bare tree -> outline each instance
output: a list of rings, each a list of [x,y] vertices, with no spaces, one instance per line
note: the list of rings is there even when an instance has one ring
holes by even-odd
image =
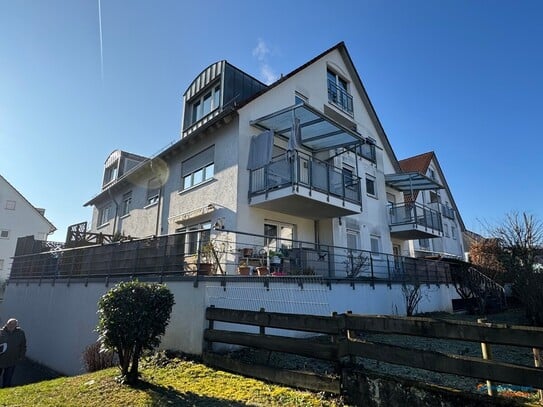
[[[491,236],[498,240],[502,252],[501,261],[504,267],[510,274],[514,291],[519,300],[525,305],[527,314],[534,324],[543,326],[543,275],[534,268],[536,257],[543,244],[543,223],[531,214],[510,212],[501,223],[494,227],[488,229]]]
[[[419,303],[422,299],[422,296],[420,284],[415,283],[411,285],[402,284],[402,293],[404,297],[406,306],[406,316],[412,316],[417,308]]]

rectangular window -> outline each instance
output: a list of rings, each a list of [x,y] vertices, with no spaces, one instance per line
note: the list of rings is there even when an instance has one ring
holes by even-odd
[[[375,197],[377,196],[375,184],[375,178],[371,176],[367,175],[366,176],[366,188],[367,194],[373,197]]]
[[[4,259],[0,259],[0,270],[3,270],[4,266]]]
[[[0,230],[0,238],[7,239],[9,238],[9,230]]]
[[[109,183],[117,178],[117,167],[118,163],[116,161],[114,164],[106,168],[104,174],[104,180],[103,185],[105,185]]]
[[[16,206],[16,201],[12,200],[6,200],[5,210],[15,210]]]
[[[109,206],[105,206],[107,207],[104,207],[99,210],[98,219],[98,226],[104,225],[105,224],[109,221],[110,217],[111,207]]]
[[[430,240],[428,239],[419,239],[419,246],[422,250],[423,249],[429,250],[430,248]]]
[[[370,243],[371,251],[374,253],[380,253],[380,237],[376,235],[371,235],[370,238]]]
[[[347,229],[346,234],[347,232],[347,248],[353,250],[358,250],[359,248],[359,232],[352,230]]]
[[[193,255],[197,254],[203,245],[210,241],[210,236],[211,222],[203,222],[205,223],[196,224],[191,226],[184,227],[175,231],[178,233],[183,233],[179,239],[179,243],[184,249],[184,255]]]
[[[355,189],[358,183],[357,182],[357,177],[354,176],[354,169],[350,167],[344,167],[342,170],[343,175],[343,179],[345,187],[350,189],[353,190]]]
[[[264,231],[265,239],[264,246],[270,250],[277,251],[280,249],[288,249],[292,248],[292,241],[294,237],[294,230],[295,226],[291,224],[283,224],[283,223],[267,221],[264,225]]]
[[[123,216],[129,214],[131,206],[132,197],[132,193],[131,191],[125,194],[124,194],[122,199],[121,216]]]
[[[449,225],[445,223],[443,226],[444,226],[444,231],[445,237],[449,237],[450,236],[449,231]]]
[[[430,202],[433,203],[439,203],[441,200],[440,196],[438,192],[430,191],[429,194],[430,198]]]
[[[456,228],[455,226],[451,226],[451,232],[452,238],[456,240],[457,239],[457,235]]]
[[[429,169],[429,178],[433,179],[434,180],[436,179],[435,175],[435,171],[433,169]]]
[[[147,205],[150,205],[155,203],[158,202],[159,198],[160,190],[160,181],[157,177],[153,177],[155,178],[151,178],[148,182],[147,193]]]
[[[350,115],[354,114],[353,113],[353,100],[352,95],[349,94],[347,88],[347,81],[340,77],[334,72],[328,69],[327,72],[328,94],[329,102],[333,104],[342,110]]]
[[[214,87],[211,91],[209,91],[202,96],[198,97],[195,101],[191,103],[191,124],[195,123],[216,109],[220,107],[221,91],[220,85]]]
[[[185,190],[202,183],[213,178],[214,174],[214,146],[213,146],[182,162],[182,189]]]

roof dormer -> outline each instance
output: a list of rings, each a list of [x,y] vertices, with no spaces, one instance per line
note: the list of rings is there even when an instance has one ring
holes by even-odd
[[[194,131],[220,115],[229,108],[233,108],[266,87],[266,85],[223,60],[210,65],[195,78],[184,94],[184,109],[182,131],[182,137],[186,137]]]

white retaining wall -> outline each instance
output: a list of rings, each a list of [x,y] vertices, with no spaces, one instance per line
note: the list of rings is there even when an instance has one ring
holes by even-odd
[[[393,285],[391,289],[385,284],[376,284],[374,289],[368,284],[357,284],[353,287],[347,283],[332,283],[331,287],[321,283],[270,281],[269,287],[265,287],[262,280],[255,277],[255,281],[227,281],[225,286],[221,286],[220,281],[200,281],[198,287],[194,287],[193,281],[179,281],[166,283],[175,296],[175,303],[170,321],[161,345],[165,349],[173,349],[192,354],[200,354],[203,346],[202,336],[205,325],[205,307],[212,305],[237,309],[258,310],[262,307],[267,311],[323,315],[329,315],[334,311],[341,313],[350,310],[357,314],[392,314],[405,315],[405,304],[400,285]],[[16,317],[27,334],[28,348],[28,357],[55,370],[68,375],[84,373],[82,354],[85,348],[96,341],[98,335],[94,330],[97,324],[97,301],[110,288],[103,283],[57,283],[53,285],[49,283],[9,284],[6,289],[4,301],[1,305],[0,314],[3,323],[10,317]],[[453,286],[422,285],[423,297],[416,312],[443,311],[452,311],[452,299],[458,297]]]

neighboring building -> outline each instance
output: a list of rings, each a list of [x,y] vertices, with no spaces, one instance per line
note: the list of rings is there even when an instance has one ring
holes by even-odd
[[[108,158],[102,191],[84,205],[94,207],[92,231],[110,234],[118,233],[140,237],[188,231],[187,251],[196,251],[198,242],[210,235],[211,226],[218,222],[227,229],[269,236],[269,242],[279,245],[282,239],[292,239],[324,245],[399,255],[422,255],[417,239],[430,239],[432,255],[443,253],[461,257],[463,252],[461,236],[464,227],[436,158],[432,152],[427,165],[411,169],[401,168],[344,44],[340,43],[268,86],[224,61],[212,64],[196,77],[184,94],[184,109],[181,139],[149,160],[141,157],[137,166],[123,173],[107,170],[116,159]],[[417,196],[414,204],[404,196]],[[432,193],[442,198],[432,202]]]
[[[432,256],[457,258],[464,260],[465,252],[463,236],[466,230],[462,219],[435,153],[432,151],[399,161],[400,167],[405,172],[416,172],[424,175],[444,187],[441,189],[415,192],[408,195],[408,199],[429,208],[434,210],[441,215],[437,217],[436,221],[441,223],[442,232],[440,237],[418,239],[410,241],[410,255],[414,257],[425,257]]]
[[[7,181],[4,177],[0,175],[0,281],[5,281],[9,276],[11,265],[11,259],[14,254],[18,238],[31,235],[40,240],[47,240],[47,236],[56,230],[53,224],[44,216],[46,210],[37,208],[30,204],[20,192]]]

